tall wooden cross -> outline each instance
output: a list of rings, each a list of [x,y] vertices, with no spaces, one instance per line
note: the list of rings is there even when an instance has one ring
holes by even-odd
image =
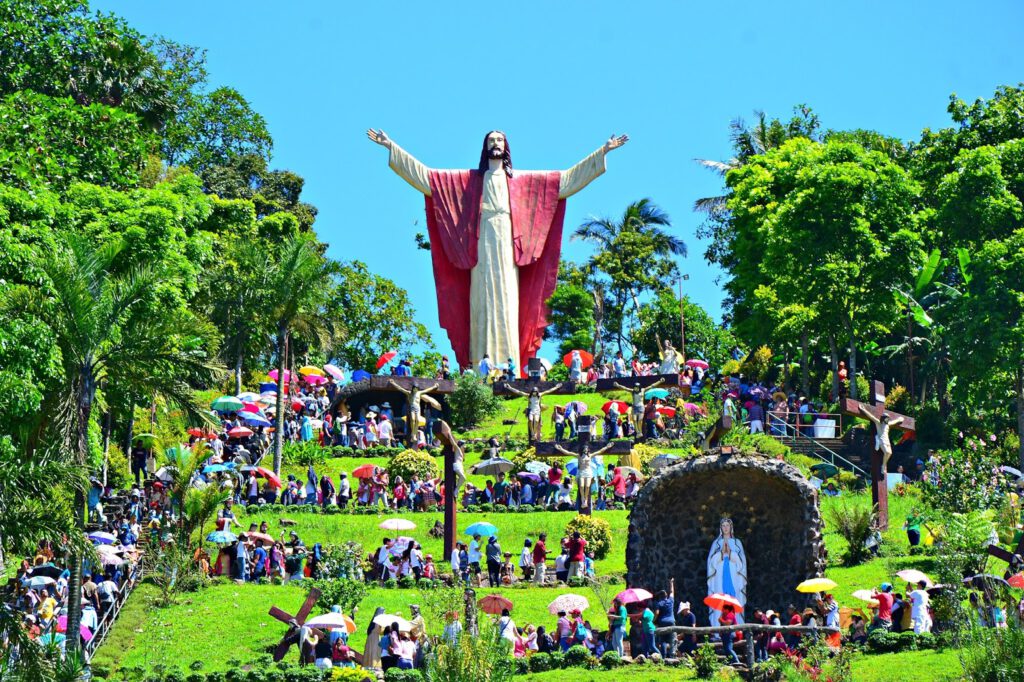
[[[312,588],[295,616],[290,614],[275,606],[270,607],[269,615],[288,626],[288,630],[282,638],[272,654],[275,662],[282,660],[292,644],[298,644],[300,648],[300,663],[306,663],[302,656],[300,636],[301,630],[305,625],[307,618],[321,595],[320,589]],[[319,637],[325,637],[326,633],[313,627],[311,631]]]
[[[840,411],[849,416],[864,418],[863,409],[878,420],[885,414],[891,422],[902,420],[896,428],[913,433],[916,429],[915,420],[911,417],[887,410],[885,406],[886,395],[884,383],[877,381],[871,381],[870,403],[865,403],[845,397],[840,400]],[[879,529],[885,531],[888,527],[888,491],[886,478],[888,459],[879,447],[873,447],[871,459],[872,499],[878,510],[878,521]],[[872,437],[874,437],[876,428],[872,427]]]

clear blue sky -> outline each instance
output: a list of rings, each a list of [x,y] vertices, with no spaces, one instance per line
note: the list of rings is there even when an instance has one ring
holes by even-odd
[[[304,198],[320,208],[316,229],[334,258],[362,260],[409,291],[418,313],[442,350],[450,350],[437,320],[429,254],[416,250],[412,234],[425,230],[422,197],[387,168],[385,151],[364,138],[366,127],[380,127],[429,166],[470,168],[476,164],[484,132],[496,128],[506,131],[518,169],[565,169],[615,133],[629,133],[632,142],[609,157],[608,172],[567,203],[566,231],[592,215],[619,215],[628,202],[649,196],[668,212],[691,254],[679,264],[690,276],[686,292],[718,318],[722,295],[694,233],[701,220],[691,209],[695,198],[720,192],[720,179],[693,163],[693,158],[725,158],[729,155],[728,122],[739,115],[750,120],[755,109],[786,118],[797,102],[812,105],[826,128],[870,128],[905,139],[917,138],[922,128],[949,125],[945,110],[950,92],[968,100],[990,96],[996,86],[1024,81],[1024,51],[1020,50],[1024,5],[1018,0],[972,4],[960,2],[584,2],[580,1],[458,2],[270,2],[102,0],[92,6],[121,14],[140,30],[207,49],[211,84],[235,86],[266,118],[275,142],[273,165],[305,176]],[[580,261],[589,253],[587,246],[566,241],[563,254]]]

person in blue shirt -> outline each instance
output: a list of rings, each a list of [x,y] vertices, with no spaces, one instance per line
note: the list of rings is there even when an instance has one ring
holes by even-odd
[[[266,571],[267,555],[266,551],[263,547],[263,540],[257,540],[255,549],[252,554],[253,568],[250,579],[254,581],[266,576]]]
[[[486,381],[494,367],[489,359],[489,355],[485,354],[481,360],[478,367],[478,371],[482,380]]]
[[[661,589],[655,596],[655,601],[653,605],[657,627],[670,627],[675,625],[674,582],[674,577],[670,582],[670,592]],[[675,636],[674,634],[658,636],[658,648],[663,658],[670,658],[673,653]]]

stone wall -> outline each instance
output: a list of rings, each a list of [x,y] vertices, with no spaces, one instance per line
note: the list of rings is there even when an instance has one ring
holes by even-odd
[[[708,612],[702,601],[707,594],[707,558],[712,543],[718,535],[721,517],[732,518],[736,536],[744,545],[748,567],[746,617],[756,608],[782,610],[790,601],[800,605],[807,599],[794,591],[797,583],[822,574],[826,565],[817,492],[795,467],[779,460],[758,456],[722,455],[718,452],[672,465],[643,486],[631,514],[626,556],[628,585],[651,590],[667,589],[670,576],[675,578],[676,601],[690,601],[701,625],[707,623]]]

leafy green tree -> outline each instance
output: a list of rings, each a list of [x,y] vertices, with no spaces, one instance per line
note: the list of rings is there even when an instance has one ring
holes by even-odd
[[[453,426],[461,428],[471,428],[489,417],[497,414],[501,407],[500,401],[493,393],[489,387],[483,384],[475,373],[460,373],[456,378],[456,387],[454,392],[447,398],[451,411]]]
[[[680,313],[685,323],[685,352],[687,357],[697,357],[705,360],[713,367],[721,367],[729,358],[736,341],[731,332],[716,323],[704,309],[684,296],[681,310],[680,301],[671,290],[663,289],[641,309],[640,323],[630,340],[643,357],[659,357],[658,339],[677,339],[680,332]],[[678,341],[675,347],[680,348]]]

